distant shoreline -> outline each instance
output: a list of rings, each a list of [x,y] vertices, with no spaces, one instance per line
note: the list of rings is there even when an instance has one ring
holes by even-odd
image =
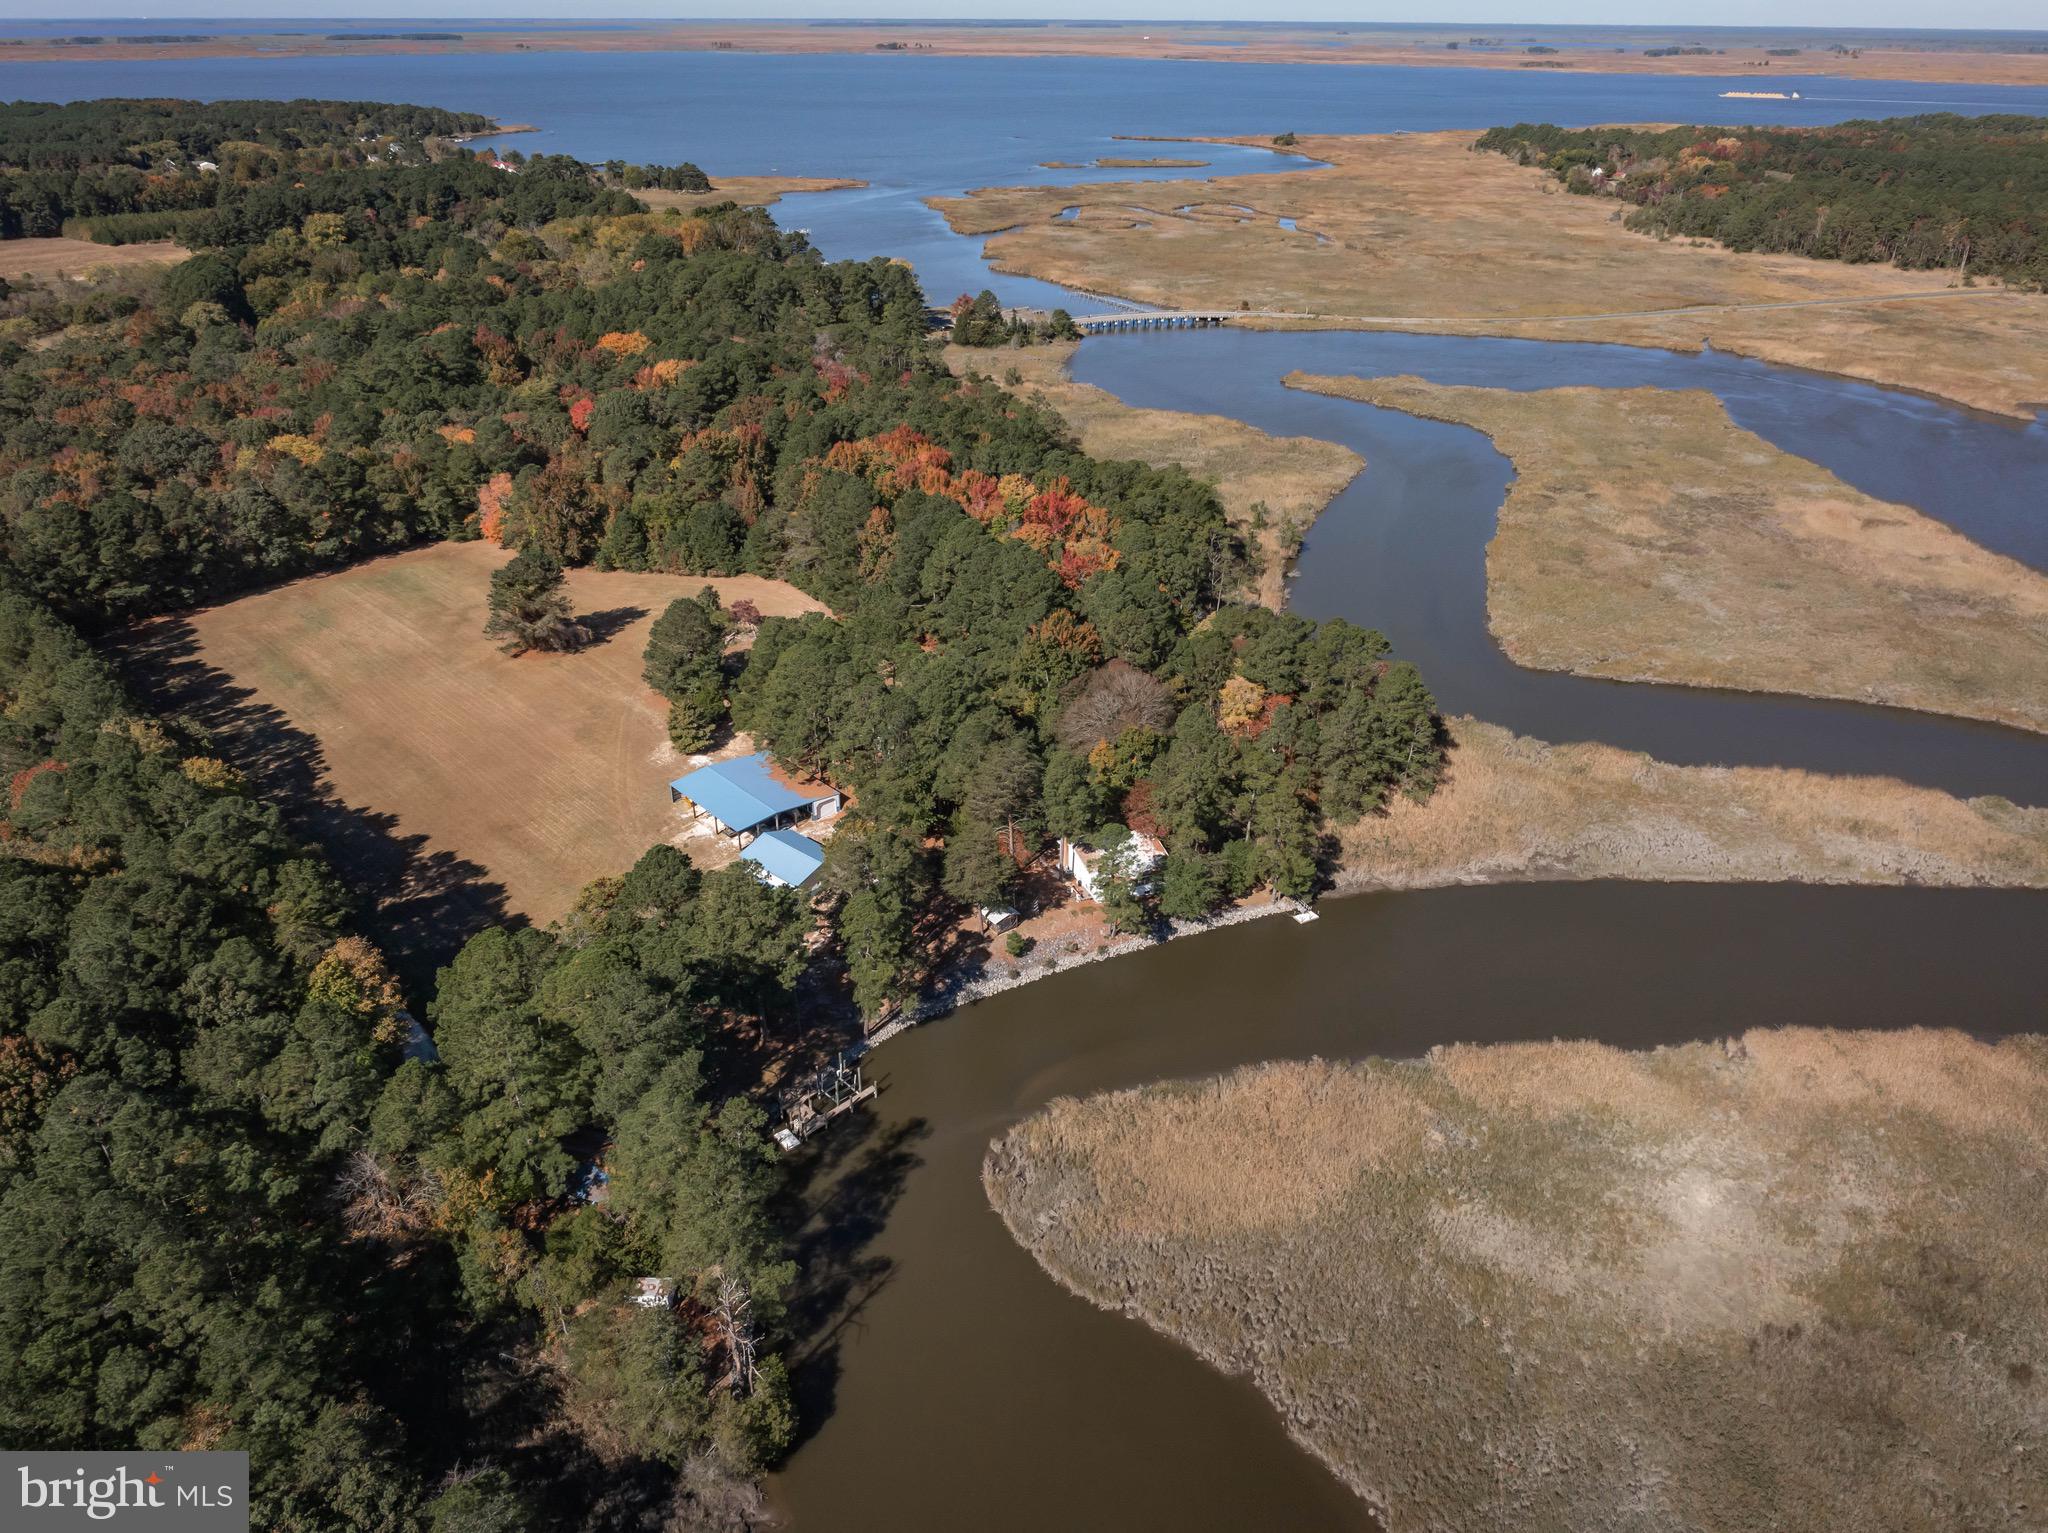
[[[2027,86],[2048,84],[2048,37],[2010,44],[2040,51],[1999,51],[1962,33],[1949,34],[1950,46],[1908,48],[1883,35],[1828,29],[1800,30],[1796,49],[1784,29],[1593,30],[1628,39],[1630,46],[1603,45],[1566,35],[1566,29],[1536,28],[1541,37],[1466,38],[1469,27],[1419,28],[1410,33],[1330,27],[1233,27],[1226,23],[1171,23],[1092,26],[707,21],[654,23],[626,29],[534,29],[431,35],[306,36],[275,33],[177,34],[187,40],[142,41],[109,34],[85,42],[34,38],[0,39],[0,61],[42,62],[498,53],[695,51],[936,57],[1081,57],[1501,69],[1723,77],[1793,76]],[[1714,36],[1713,52],[1682,53],[1707,31]],[[1651,56],[1643,44],[1655,39],[1661,56]]]
[[[495,124],[490,128],[471,133],[449,135],[445,136],[449,142],[470,143],[506,135],[529,133],[540,131],[537,125],[525,123]]]

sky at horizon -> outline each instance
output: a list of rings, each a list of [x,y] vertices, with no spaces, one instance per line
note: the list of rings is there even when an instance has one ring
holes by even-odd
[[[433,0],[409,12],[395,12],[392,0],[316,0],[296,6],[263,0],[68,0],[60,8],[44,0],[0,0],[0,21],[79,25],[96,19],[184,21],[383,20],[410,27],[441,20],[590,22],[607,20],[962,19],[1132,20],[1209,22],[1239,20],[1496,26],[1582,24],[1680,29],[1701,27],[1698,9],[1675,0],[1550,0],[1540,12],[1525,0],[1404,0],[1384,6],[1362,5],[1356,0],[1285,0],[1275,14],[1246,17],[1246,0],[1113,0],[1109,7],[1085,0],[836,0],[789,0],[748,18],[743,0],[601,0],[587,16],[565,15],[561,0]],[[1839,28],[1850,31],[1915,28],[1938,31],[2039,29],[2045,19],[2039,0],[1959,0],[1937,7],[1924,0],[1724,0],[1713,15],[1712,26]]]

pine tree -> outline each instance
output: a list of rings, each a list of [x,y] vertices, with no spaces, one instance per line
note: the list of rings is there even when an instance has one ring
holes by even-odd
[[[1136,887],[1136,845],[1130,829],[1119,824],[1108,824],[1099,831],[1100,858],[1095,867],[1095,890],[1108,926],[1113,932],[1130,933],[1140,930],[1145,925],[1146,912]]]
[[[1176,919],[1199,920],[1209,915],[1219,903],[1222,892],[1221,876],[1213,858],[1196,847],[1176,847],[1167,858],[1162,871],[1159,907],[1162,914]]]
[[[531,650],[564,651],[577,649],[590,640],[589,630],[571,618],[563,571],[558,561],[544,551],[529,546],[492,575],[485,635],[498,640],[505,654],[516,656]]]

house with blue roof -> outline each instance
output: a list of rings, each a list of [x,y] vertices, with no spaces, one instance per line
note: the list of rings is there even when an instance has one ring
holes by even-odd
[[[708,764],[670,782],[672,801],[686,803],[697,816],[708,818],[718,832],[745,843],[804,821],[832,818],[842,807],[842,795],[827,783],[794,779],[779,769],[767,753],[762,752]]]
[[[815,841],[793,830],[777,829],[758,835],[740,854],[741,859],[753,865],[758,876],[772,886],[802,889],[818,871],[824,858],[824,849]]]

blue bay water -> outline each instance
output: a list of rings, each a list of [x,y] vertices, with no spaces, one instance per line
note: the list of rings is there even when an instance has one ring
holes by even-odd
[[[866,179],[867,190],[784,201],[778,219],[805,228],[829,257],[887,254],[910,260],[936,302],[990,284],[1009,304],[1072,304],[1075,296],[1050,284],[987,274],[977,242],[955,239],[921,199],[978,186],[1183,178],[1185,170],[1048,171],[1039,162],[1180,151],[1118,142],[1116,135],[1235,135],[1479,128],[1529,119],[1579,124],[1632,121],[1821,123],[1920,111],[2048,113],[2048,89],[1766,77],[1575,75],[1562,71],[1095,59],[921,58],[917,56],[534,52],[530,53],[0,64],[0,97],[63,100],[115,95],[403,100],[478,112],[542,129],[504,142],[529,151],[666,163],[690,158],[714,174],[780,173]],[[1215,174],[1299,166],[1257,149],[1202,145]],[[1799,90],[1799,102],[1724,101],[1723,90]]]

